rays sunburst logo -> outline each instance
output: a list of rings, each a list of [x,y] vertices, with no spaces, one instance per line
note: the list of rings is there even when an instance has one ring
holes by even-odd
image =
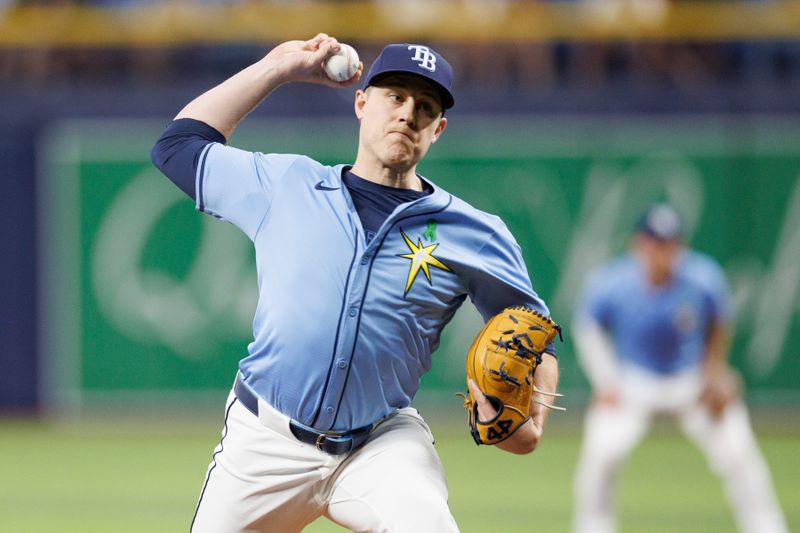
[[[431,276],[430,267],[437,268],[449,272],[453,272],[452,269],[438,258],[432,255],[440,243],[435,243],[425,246],[420,237],[416,244],[400,228],[399,231],[411,253],[403,254],[398,254],[398,256],[410,260],[410,265],[404,292],[404,299],[421,270],[423,272],[429,284],[433,285]]]

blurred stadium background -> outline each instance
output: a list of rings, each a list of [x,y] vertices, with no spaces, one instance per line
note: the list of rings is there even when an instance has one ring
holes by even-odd
[[[534,285],[567,327],[580,283],[589,269],[624,249],[633,219],[649,201],[671,199],[688,217],[691,244],[717,257],[728,272],[735,296],[736,330],[732,362],[745,376],[754,423],[792,529],[800,531],[800,426],[796,413],[800,397],[800,1],[560,0],[363,1],[149,0],[0,1],[0,154],[4,297],[0,301],[0,453],[6,465],[0,479],[0,531],[185,531],[221,424],[223,401],[248,338],[255,291],[254,267],[247,240],[229,226],[204,219],[149,163],[148,148],[184,102],[259,58],[275,43],[324,31],[354,45],[367,65],[386,42],[428,42],[452,61],[459,79],[448,131],[419,169],[444,187],[504,219],[522,245]],[[478,327],[478,315],[466,306],[449,326],[417,403],[433,426],[449,476],[452,506],[463,532],[569,531],[572,474],[588,392],[568,337],[560,349],[567,414],[552,416],[546,442],[536,454],[522,459],[472,445],[455,391],[463,389],[463,353]],[[721,490],[698,454],[666,423],[659,425],[625,470],[620,502],[623,531],[734,531]],[[352,160],[356,152],[351,92],[295,85],[279,89],[235,134],[231,143],[251,150],[305,152],[327,162]],[[508,479],[490,479],[492,471],[508,471]],[[337,530],[319,522],[308,531]],[[501,508],[497,492],[511,494]]]

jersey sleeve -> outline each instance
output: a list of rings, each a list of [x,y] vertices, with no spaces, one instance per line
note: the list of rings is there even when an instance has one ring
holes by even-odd
[[[202,121],[186,118],[174,120],[170,123],[151,149],[151,159],[155,166],[188,196],[196,201],[196,177],[201,155],[206,147],[212,143],[225,143],[226,139],[219,131]]]
[[[470,288],[470,295],[474,304],[485,321],[509,306],[524,305],[549,317],[550,313],[545,303],[533,289],[529,277],[520,246],[504,225],[483,246],[477,255],[481,262],[481,267]],[[548,353],[555,355],[557,350],[552,342],[545,348]]]
[[[253,240],[262,221],[269,209],[273,194],[275,183],[288,176],[292,166],[301,157],[296,155],[268,154],[246,151],[216,143],[212,143],[205,147],[199,162],[196,187],[197,193],[196,203],[198,210],[230,222],[238,227]]]
[[[595,323],[607,330],[611,327],[613,307],[608,284],[608,278],[603,272],[598,270],[592,273],[588,276],[580,295],[576,308],[575,322],[579,324],[582,322],[590,321]]]
[[[523,305],[534,309],[548,316],[549,311],[545,303],[532,288],[520,246],[504,226],[488,239],[477,254],[481,267],[470,285],[470,295],[474,304],[483,318],[487,320],[508,306]]]
[[[730,291],[726,276],[721,267],[716,263],[708,260],[704,266],[703,278],[706,289],[706,302],[708,314],[721,324],[728,324],[731,314]]]

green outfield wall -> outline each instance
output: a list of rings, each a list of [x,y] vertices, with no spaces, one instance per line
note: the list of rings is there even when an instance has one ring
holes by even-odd
[[[575,362],[568,330],[574,303],[586,272],[626,248],[631,226],[642,209],[654,200],[670,200],[684,212],[691,246],[715,256],[727,271],[734,296],[735,326],[732,361],[744,374],[753,397],[796,402],[800,397],[800,181],[800,117],[763,117],[735,119],[720,117],[638,117],[630,119],[563,117],[451,117],[449,127],[418,170],[440,185],[482,209],[500,215],[520,242],[535,289],[546,299],[555,318],[566,325],[567,336],[561,347],[562,387],[579,395],[587,386]],[[164,126],[162,121],[70,121],[54,127],[42,141],[39,185],[41,345],[43,362],[42,391],[52,404],[72,406],[105,401],[192,398],[229,388],[238,360],[246,353],[256,293],[254,260],[249,240],[230,225],[196,213],[193,203],[149,164],[149,148]],[[234,135],[231,145],[264,151],[306,153],[326,163],[353,161],[355,154],[355,120],[278,120],[268,123],[253,119]],[[468,302],[448,327],[430,373],[423,380],[426,390],[447,392],[463,388],[463,354],[481,322]]]

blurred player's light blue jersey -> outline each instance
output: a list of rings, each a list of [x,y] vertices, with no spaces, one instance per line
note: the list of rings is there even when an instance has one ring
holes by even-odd
[[[649,283],[643,266],[631,255],[623,257],[596,271],[590,277],[580,303],[577,320],[591,318],[608,332],[621,361],[636,364],[658,373],[669,374],[699,363],[704,359],[707,333],[713,321],[727,322],[729,313],[728,290],[724,274],[715,261],[697,252],[686,251],[678,258],[679,262],[671,280],[665,286],[654,286]]]
[[[258,275],[259,300],[253,326],[255,337],[239,367],[246,384],[275,408],[297,421],[321,430],[347,430],[370,424],[401,407],[409,405],[419,386],[420,377],[431,367],[431,353],[437,348],[441,330],[468,295],[485,319],[510,305],[527,305],[549,315],[546,307],[531,286],[519,247],[500,219],[479,211],[433,184],[429,195],[397,207],[368,244],[360,220],[341,177],[344,165],[329,167],[303,156],[251,153],[212,142],[203,151],[198,165],[196,202],[200,210],[231,222],[244,231],[255,244]]]

